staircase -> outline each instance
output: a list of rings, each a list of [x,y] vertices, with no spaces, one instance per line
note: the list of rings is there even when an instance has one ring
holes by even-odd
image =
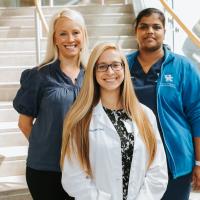
[[[19,86],[19,79],[22,71],[27,68],[30,68],[36,65],[35,48],[34,7],[6,8],[0,8],[0,200],[30,200],[31,198],[25,180],[25,166],[28,142],[20,131],[17,126],[18,115],[12,107],[12,101]],[[111,41],[120,44],[126,52],[136,48],[135,38],[132,35],[132,23],[134,19],[132,8],[132,5],[123,5],[124,0],[108,0],[106,5],[102,6],[96,3],[99,1],[94,0],[93,4],[85,5],[83,3],[79,5],[69,6],[71,8],[80,11],[84,16],[89,34],[90,48],[94,46],[95,43],[102,41]],[[55,12],[62,8],[61,6],[57,7],[43,7],[43,11],[47,20],[47,22]],[[41,43],[43,55],[44,54],[46,43],[46,38],[44,38]]]

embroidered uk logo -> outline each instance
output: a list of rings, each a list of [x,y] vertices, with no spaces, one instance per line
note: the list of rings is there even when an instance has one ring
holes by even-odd
[[[170,74],[168,74],[163,77],[165,77],[165,81],[168,82],[173,82],[173,76]]]

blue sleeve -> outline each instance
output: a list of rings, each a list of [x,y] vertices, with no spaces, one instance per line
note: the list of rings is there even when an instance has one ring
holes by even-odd
[[[188,64],[184,65],[184,69],[185,71],[183,79],[184,80],[183,83],[182,92],[183,90],[182,97],[184,110],[188,120],[191,126],[193,134],[193,137],[200,137],[200,72],[197,68],[196,66],[195,66],[191,63],[186,63]]]
[[[37,117],[39,105],[39,93],[40,89],[41,81],[40,75],[37,68],[32,68],[34,69],[28,69],[22,72],[22,74],[20,80],[20,84],[21,84],[20,88],[17,93],[13,101],[13,107],[15,108],[18,113],[23,114],[28,116]]]

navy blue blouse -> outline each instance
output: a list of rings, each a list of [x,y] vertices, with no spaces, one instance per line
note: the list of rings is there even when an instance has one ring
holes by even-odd
[[[58,59],[57,61],[44,67],[39,70],[36,67],[32,69],[28,69],[23,72],[20,80],[21,86],[16,95],[14,99],[13,104],[14,108],[20,113],[26,115],[36,118],[29,139],[29,145],[27,162],[27,166],[37,170],[60,171],[60,164],[59,166],[60,159],[61,143],[64,117],[77,96],[79,92],[82,85],[83,80],[84,76],[84,70],[85,69],[81,68],[75,84],[73,84],[72,80],[60,70],[60,62]]]
[[[162,139],[163,139],[163,135],[158,118],[157,107],[157,95],[156,90],[157,84],[157,80],[159,76],[161,70],[161,66],[163,62],[164,57],[163,57],[153,64],[147,73],[144,72],[141,65],[136,57],[134,61],[135,67],[134,66],[134,70],[131,71],[131,75],[132,83],[133,83],[136,95],[139,101],[151,109],[154,113],[156,117],[160,134]]]
[[[157,80],[159,76],[160,72],[161,64],[162,66],[163,59],[161,59],[155,63],[153,65],[146,74],[145,72],[144,72],[137,58],[136,57],[134,62],[135,66],[134,69],[131,73],[132,82],[133,82],[136,94],[140,102],[144,104],[150,108],[150,110],[151,108],[156,116],[157,112],[157,108],[156,101],[157,97],[156,92]]]

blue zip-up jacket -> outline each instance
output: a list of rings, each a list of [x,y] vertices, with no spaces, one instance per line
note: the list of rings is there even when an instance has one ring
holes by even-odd
[[[200,137],[200,73],[196,67],[186,58],[183,56],[175,54],[170,51],[166,48],[164,48],[165,55],[163,63],[161,67],[161,72],[158,79],[157,84],[157,109],[159,121],[162,129],[168,163],[171,172],[174,178],[190,173],[193,169],[195,157],[194,150],[193,141],[193,137]],[[139,52],[137,51],[132,53],[127,56],[130,72],[134,71],[134,61]]]

